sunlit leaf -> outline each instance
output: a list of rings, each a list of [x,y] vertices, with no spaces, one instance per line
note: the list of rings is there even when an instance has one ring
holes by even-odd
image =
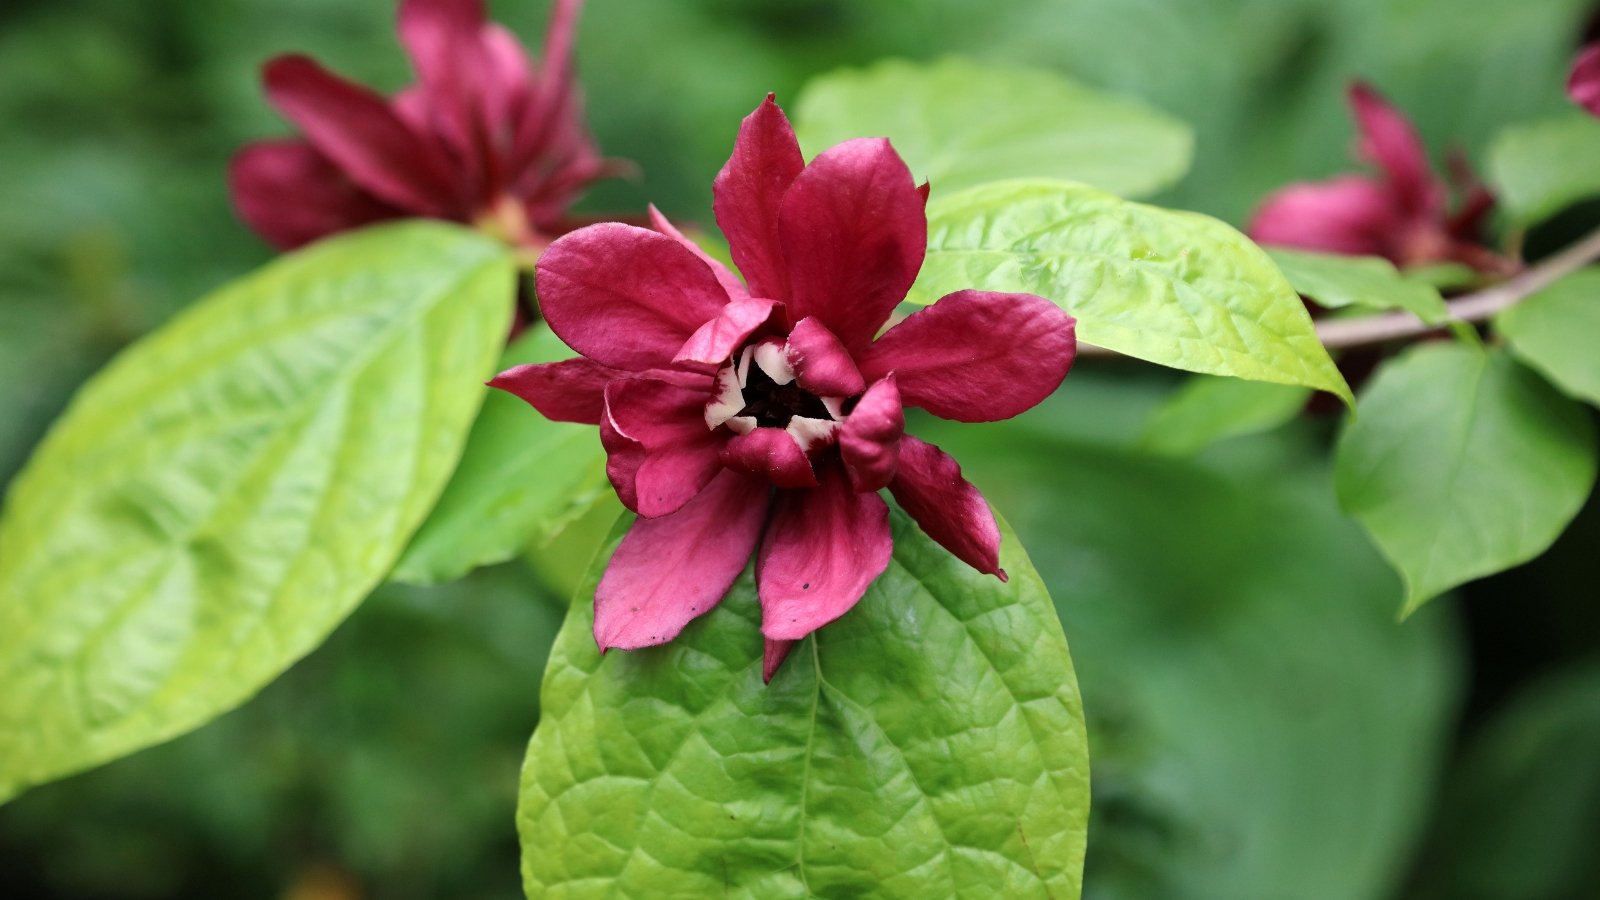
[[[386,573],[438,495],[457,460],[504,336],[511,309],[512,265],[500,246],[452,226],[417,223],[379,228],[318,244],[219,291],[124,353],[84,388],[11,488],[0,537],[0,797],[171,737],[237,705],[322,640]]]
[[[1084,850],[1088,767],[1080,705],[1067,647],[1047,594],[1018,543],[1006,532],[1001,559],[1011,577],[1007,584],[970,570],[896,513],[894,560],[853,611],[796,646],[770,685],[763,685],[758,603],[748,572],[723,602],[663,649],[598,654],[592,636],[592,603],[576,602],[554,648],[542,695],[543,718],[529,747],[518,818],[528,896],[583,895],[595,890],[638,896],[980,896],[1077,898]],[[600,574],[597,566],[587,580],[589,595]]]

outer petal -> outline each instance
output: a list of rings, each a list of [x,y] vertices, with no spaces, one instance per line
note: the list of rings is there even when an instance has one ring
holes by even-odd
[[[858,602],[873,580],[888,566],[892,547],[887,505],[876,493],[854,493],[838,467],[827,467],[819,475],[820,486],[811,490],[779,491],[758,558],[756,576],[763,617],[762,634],[770,640],[797,640],[845,614]]]
[[[1006,580],[1006,574],[999,566],[1000,535],[993,513],[978,489],[964,479],[956,461],[937,447],[907,435],[900,441],[898,473],[889,486],[897,502],[931,538],[977,570]]]
[[[807,317],[797,323],[788,338],[785,347],[786,359],[795,372],[797,381],[810,392],[821,396],[840,397],[853,397],[865,389],[865,381],[850,354],[836,336],[814,317]]]
[[[588,137],[580,119],[581,107],[573,81],[573,53],[582,0],[554,0],[546,28],[544,49],[536,84],[514,138],[511,168],[516,172],[527,167],[541,156],[550,156],[552,150],[571,150],[587,144]]]
[[[1404,230],[1406,222],[1388,192],[1380,185],[1360,176],[1346,176],[1323,182],[1293,184],[1268,197],[1256,213],[1247,230],[1253,240],[1265,244],[1347,255],[1374,255],[1394,258],[1391,239]]]
[[[896,473],[899,443],[904,433],[904,414],[895,376],[891,374],[873,385],[862,397],[845,420],[840,430],[839,439],[842,460],[852,488],[858,492],[877,491],[888,485]]]
[[[778,640],[764,639],[763,668],[763,683],[769,683],[792,649],[797,642],[790,640]]]
[[[788,303],[794,319],[815,316],[849,348],[856,349],[870,342],[912,285],[923,261],[927,242],[926,217],[922,198],[908,168],[884,138],[863,138],[842,143],[817,156],[795,181],[784,199],[779,218],[779,232],[789,279]]]
[[[733,259],[755,295],[783,299],[787,297],[788,280],[778,234],[779,213],[787,190],[806,166],[792,128],[771,93],[756,109],[742,121],[731,157],[713,181],[714,217],[729,241]]]
[[[405,215],[402,211],[362,191],[342,172],[306,142],[297,140],[255,142],[238,151],[229,168],[230,193],[237,213],[247,225],[279,250],[290,250],[326,235]]]
[[[1047,300],[1030,294],[1011,294],[966,290],[947,295],[934,304],[916,312],[883,335],[859,358],[863,374],[873,380],[894,372],[905,405],[921,407],[942,418],[971,422],[994,421],[1015,416],[1040,402],[1061,384],[1075,357],[1075,319]]]
[[[650,519],[677,511],[704,488],[722,467],[718,452],[723,439],[706,427],[702,414],[708,393],[655,378],[631,377],[611,381],[605,388],[605,409],[600,423],[602,442],[608,454],[607,474],[625,506]]]
[[[467,43],[474,41],[487,20],[482,0],[404,0],[398,13],[398,29],[401,39],[421,80],[431,82],[445,78],[458,61],[452,58],[452,52]]]
[[[1600,117],[1600,44],[1591,44],[1582,50],[1576,60],[1568,81],[1567,87],[1570,98],[1592,114]]]
[[[721,455],[724,465],[768,482],[779,488],[809,488],[817,486],[818,480],[805,453],[792,435],[782,429],[771,427],[759,427],[747,433],[736,436],[723,445]]]
[[[615,223],[588,226],[556,240],[540,256],[536,266],[536,289],[541,309],[552,328],[571,348],[603,365],[635,371],[668,366],[680,348],[700,326],[721,314],[727,296],[709,268],[672,238],[647,229]]]
[[[729,302],[718,315],[700,327],[675,355],[674,362],[686,362],[717,366],[727,361],[745,342],[754,333],[768,323],[776,310],[781,310],[783,304],[761,299],[740,299]]]
[[[631,649],[664,643],[675,637],[689,621],[717,605],[740,574],[756,544],[769,501],[766,484],[725,470],[688,504],[668,517],[636,520],[614,554],[596,590],[594,636],[602,652],[613,647]]]
[[[1399,205],[1413,215],[1432,215],[1444,199],[1435,179],[1423,144],[1411,122],[1367,84],[1356,82],[1349,87],[1348,98],[1362,135],[1357,149],[1361,156],[1382,168]]]
[[[263,72],[268,98],[283,114],[301,128],[310,142],[362,187],[386,201],[414,213],[453,219],[460,211],[462,198],[437,148],[418,138],[398,117],[383,98],[364,87],[335,76],[305,56],[283,56],[268,63]]]
[[[649,222],[654,229],[673,238],[692,252],[710,267],[727,293],[730,300],[748,298],[749,292],[742,281],[719,260],[712,257],[699,245],[676,228],[652,203],[649,207]]]
[[[488,382],[489,386],[506,391],[526,401],[547,418],[557,421],[599,424],[604,410],[604,388],[611,380],[625,376],[624,372],[603,366],[586,359],[579,358],[553,363],[519,365],[503,372]]]

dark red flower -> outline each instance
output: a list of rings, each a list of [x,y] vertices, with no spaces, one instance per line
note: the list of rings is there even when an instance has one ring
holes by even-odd
[[[1452,157],[1450,175],[1462,200],[1454,211],[1449,210],[1451,187],[1435,175],[1419,137],[1409,120],[1370,87],[1355,82],[1347,93],[1361,136],[1357,149],[1358,158],[1377,167],[1377,175],[1347,175],[1316,183],[1296,183],[1277,191],[1261,205],[1247,231],[1259,243],[1338,254],[1381,256],[1401,266],[1450,261],[1465,263],[1485,271],[1502,271],[1507,263],[1482,245],[1480,232],[1494,200],[1461,156]]]
[[[268,100],[301,129],[304,138],[264,141],[245,146],[236,156],[229,171],[232,196],[240,217],[269,243],[286,250],[335,232],[394,217],[433,217],[480,225],[515,243],[536,249],[570,228],[563,216],[587,184],[618,171],[616,164],[601,158],[582,118],[581,99],[572,79],[573,41],[581,0],[555,0],[543,58],[535,70],[512,33],[486,20],[481,0],[404,0],[399,12],[399,32],[419,81],[389,98],[333,74],[305,56],[276,57],[263,68]]]
[[[538,260],[535,283],[551,329],[584,358],[508,370],[490,383],[520,396],[550,418],[599,424],[611,480],[624,504],[640,515],[614,555],[596,593],[595,637],[602,650],[660,645],[719,602],[759,545],[755,563],[769,678],[792,643],[848,612],[887,565],[892,550],[887,505],[877,492],[886,487],[928,535],[979,571],[1000,576],[998,526],[982,496],[943,451],[904,433],[903,406],[917,406],[943,418],[974,422],[1007,419],[1037,404],[1062,382],[1075,355],[1074,319],[1046,300],[1030,295],[961,291],[911,315],[879,336],[920,270],[926,246],[925,194],[886,139],[859,139],[838,145],[805,164],[789,123],[771,96],[742,123],[732,157],[714,182],[714,210],[745,283],[701,251],[652,209],[657,231],[621,224],[592,225],[555,241]]]
[[[1567,86],[1569,97],[1593,115],[1600,116],[1600,43],[1586,46],[1580,53],[1575,62],[1569,78]]]

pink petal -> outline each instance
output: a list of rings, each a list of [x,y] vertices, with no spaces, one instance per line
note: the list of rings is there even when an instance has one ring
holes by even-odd
[[[487,384],[492,387],[508,392],[526,401],[547,418],[556,421],[599,424],[604,408],[604,389],[609,382],[627,374],[581,358],[552,363],[520,365],[500,373]]]
[[[306,56],[284,56],[269,62],[263,72],[269,101],[301,128],[310,143],[360,185],[383,200],[415,214],[452,218],[461,212],[462,197],[437,149],[416,136],[398,117],[383,98],[368,89],[330,73]]]
[[[771,93],[741,124],[732,155],[713,182],[714,216],[729,241],[732,258],[755,295],[782,299],[787,296],[786,269],[778,235],[779,214],[786,192],[806,165],[791,126]]]
[[[749,432],[734,437],[722,446],[721,458],[724,465],[770,483],[779,488],[808,488],[817,486],[818,480],[806,455],[793,436],[783,429],[772,427],[759,427]]]
[[[405,216],[403,212],[362,191],[334,165],[303,140],[266,141],[249,144],[236,154],[229,167],[230,194],[239,217],[254,231],[279,250],[290,250],[330,234],[355,228],[377,221]]]
[[[778,640],[764,639],[763,668],[763,683],[770,683],[775,673],[785,660],[797,642],[790,640]]]
[[[776,310],[781,312],[782,304],[762,299],[739,299],[727,303],[718,315],[700,327],[675,355],[674,362],[698,363],[715,367],[724,363],[756,332],[772,319]]]
[[[863,374],[873,380],[893,372],[904,404],[920,407],[941,418],[970,422],[996,421],[1014,416],[1039,403],[1060,385],[1075,357],[1075,319],[1051,302],[1037,296],[966,290],[951,294],[907,317],[858,356]]]
[[[796,179],[784,199],[779,218],[779,231],[788,277],[790,315],[797,319],[815,315],[849,348],[858,349],[870,341],[911,287],[923,261],[927,241],[924,202],[907,167],[884,138],[862,138],[841,143],[817,156]]]
[[[582,0],[554,0],[546,28],[544,49],[536,83],[514,138],[511,165],[514,170],[526,169],[541,157],[549,157],[553,148],[569,149],[575,144],[582,144],[588,138],[581,122],[581,107],[573,80],[573,51]]]
[[[652,203],[648,208],[650,223],[654,229],[673,238],[692,252],[710,267],[727,293],[730,300],[746,299],[750,294],[741,280],[720,261],[711,256],[699,245],[676,228]]]
[[[540,255],[536,267],[536,289],[541,309],[555,333],[573,349],[603,365],[635,371],[668,366],[683,344],[705,323],[719,316],[728,298],[710,268],[671,237],[647,229],[616,223],[592,225],[559,238]]]
[[[702,416],[709,389],[692,389],[658,378],[632,376],[611,381],[605,388],[605,408],[600,421],[602,443],[608,454],[607,473],[623,504],[645,518],[654,518],[675,512],[702,490],[723,467],[718,454],[723,438],[707,428]]]
[[[1319,183],[1299,183],[1283,188],[1266,199],[1247,228],[1250,238],[1262,244],[1348,255],[1374,255],[1395,258],[1395,237],[1405,230],[1406,222],[1383,187],[1361,176],[1344,176]]]
[[[674,513],[656,519],[636,519],[614,553],[596,590],[594,636],[602,652],[611,648],[633,649],[669,642],[691,620],[717,606],[742,571],[757,542],[768,504],[768,488],[764,483],[724,470],[696,497]]]
[[[472,42],[487,20],[482,0],[404,0],[398,13],[398,28],[401,40],[421,81],[432,82],[447,79],[453,69],[460,68],[459,60],[452,55],[466,43]]]
[[[914,519],[928,536],[979,572],[995,575],[1004,581],[1007,575],[999,566],[1000,535],[993,513],[979,490],[963,478],[959,464],[937,447],[907,435],[900,441],[898,473],[888,487],[901,508]]]
[[[1423,144],[1411,122],[1367,84],[1356,82],[1349,87],[1348,98],[1362,135],[1357,148],[1360,155],[1382,169],[1399,206],[1413,216],[1435,215],[1443,199],[1442,192],[1437,185]]]
[[[892,373],[874,384],[861,398],[849,414],[840,430],[839,439],[842,460],[852,488],[858,492],[877,491],[888,485],[896,473],[899,443],[904,433],[904,413],[895,377]]]
[[[788,361],[795,371],[797,381],[807,390],[820,396],[839,397],[853,397],[865,389],[865,381],[850,354],[836,336],[814,317],[807,317],[797,323],[788,338],[785,350]]]
[[[829,466],[819,473],[820,486],[811,490],[779,491],[758,557],[756,575],[762,610],[762,634],[770,640],[797,640],[848,612],[860,599],[874,579],[886,569],[893,549],[886,503],[876,493],[853,493],[839,468]]]
[[[1572,100],[1594,115],[1600,116],[1600,44],[1591,44],[1582,50],[1576,60],[1568,81],[1567,88],[1569,96]]]

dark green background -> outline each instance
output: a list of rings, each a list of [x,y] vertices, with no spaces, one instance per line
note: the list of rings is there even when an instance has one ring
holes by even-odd
[[[1175,380],[1137,364],[1084,365],[1052,401],[1015,423],[975,428],[916,422],[919,432],[947,443],[1018,529],[1055,593],[1080,670],[1094,745],[1095,807],[1086,895],[1111,898],[1585,898],[1600,875],[1590,851],[1600,842],[1600,619],[1594,608],[1600,516],[1592,505],[1544,561],[1473,586],[1400,626],[1398,583],[1332,503],[1324,456],[1331,423],[1307,420],[1279,435],[1229,442],[1190,464],[1151,459],[1129,449],[1142,417]],[[1560,85],[1589,13],[1579,0],[670,0],[591,0],[579,59],[595,130],[606,153],[636,160],[643,177],[600,187],[584,204],[592,212],[636,213],[651,200],[675,217],[709,222],[709,186],[741,117],[769,90],[790,101],[810,75],[887,56],[963,56],[1052,67],[1102,87],[1138,96],[1197,127],[1195,171],[1161,202],[1240,220],[1275,185],[1346,170],[1352,135],[1340,95],[1347,78],[1366,77],[1410,111],[1437,152],[1457,144],[1478,159],[1497,128],[1566,108]],[[192,736],[27,795],[0,810],[0,897],[518,897],[512,807],[523,744],[537,717],[537,681],[562,603],[516,565],[441,590],[383,590],[322,648],[248,705]],[[0,8],[0,480],[14,472],[74,387],[121,345],[270,255],[230,214],[224,164],[240,142],[285,131],[259,94],[256,66],[273,53],[303,49],[356,78],[390,89],[407,80],[387,0],[7,0]],[[544,3],[495,2],[497,16],[537,45]]]

